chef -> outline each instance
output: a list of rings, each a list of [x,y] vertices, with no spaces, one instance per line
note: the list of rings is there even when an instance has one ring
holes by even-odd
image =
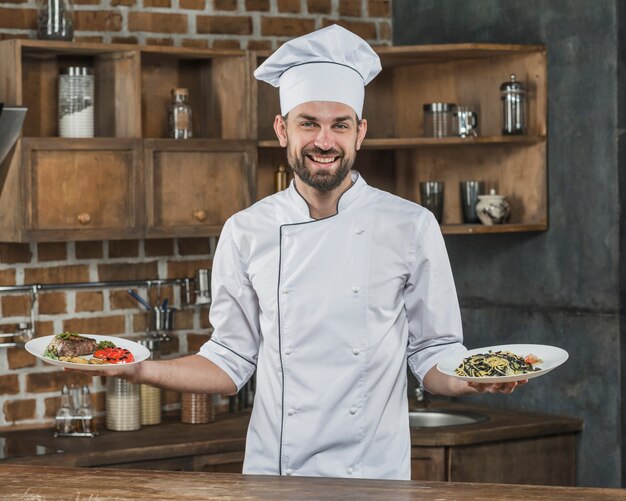
[[[434,367],[439,359],[453,352],[464,353],[460,312],[447,253],[438,223],[430,212],[414,203],[369,186],[353,165],[366,133],[367,121],[362,115],[365,87],[381,70],[379,58],[365,41],[336,24],[285,43],[256,70],[255,77],[279,88],[281,113],[275,118],[274,129],[295,176],[289,187],[232,216],[223,227],[213,262],[210,320],[215,332],[198,354],[169,361],[147,361],[118,371],[126,379],[183,391],[234,394],[256,373],[256,392],[247,438],[243,473],[257,474],[402,479],[410,479],[410,445],[407,393],[407,365],[429,392],[451,396],[485,391],[510,393],[517,383],[472,386],[443,374]]]

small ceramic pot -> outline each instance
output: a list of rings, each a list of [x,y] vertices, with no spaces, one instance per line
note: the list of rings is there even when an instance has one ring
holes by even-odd
[[[510,204],[505,196],[496,194],[495,190],[491,188],[490,193],[491,194],[478,196],[478,201],[476,206],[476,210],[478,217],[483,224],[486,225],[502,224],[507,222],[510,215]]]

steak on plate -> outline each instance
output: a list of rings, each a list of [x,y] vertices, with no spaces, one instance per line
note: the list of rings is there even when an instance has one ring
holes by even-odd
[[[80,356],[92,354],[96,349],[99,343],[94,339],[72,333],[63,333],[55,336],[49,344],[46,350],[56,354],[58,357],[65,356]]]

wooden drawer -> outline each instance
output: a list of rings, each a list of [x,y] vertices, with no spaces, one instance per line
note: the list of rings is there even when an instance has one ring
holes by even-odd
[[[23,146],[24,171],[27,207],[25,231],[29,238],[40,241],[66,239],[80,240],[141,237],[142,231],[142,177],[139,140],[79,139],[44,138],[40,139],[24,139]]]
[[[446,448],[442,447],[413,447],[411,451],[411,480],[432,481],[446,481]]]
[[[226,219],[238,211],[250,205],[253,200],[256,156],[255,143],[239,141],[191,140],[145,140],[146,186],[146,237],[190,237],[218,235]]]

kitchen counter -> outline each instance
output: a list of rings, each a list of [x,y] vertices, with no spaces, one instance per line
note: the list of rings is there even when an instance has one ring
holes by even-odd
[[[138,499],[149,500],[229,499],[264,500],[333,500],[337,499],[367,501],[419,500],[423,501],[448,500],[465,501],[481,499],[506,499],[510,501],[569,501],[573,499],[580,501],[606,501],[626,499],[626,490],[613,489],[458,483],[368,480],[324,478],[258,476],[235,474],[70,468],[1,464],[0,469],[0,482],[3,500],[18,499],[56,500],[77,499],[120,500]]]
[[[242,460],[249,413],[220,415],[215,422],[201,425],[183,424],[178,419],[170,418],[159,425],[144,427],[140,430],[129,432],[113,432],[103,429],[97,438],[54,438],[52,430],[46,429],[0,432],[0,464],[12,463],[66,466],[82,466],[93,467],[177,457],[218,454],[231,454]],[[564,434],[573,434],[582,430],[582,421],[578,419],[533,413],[512,411],[443,401],[433,401],[428,405],[428,409],[468,411],[488,416],[486,421],[470,425],[436,428],[411,429],[412,447],[439,447],[460,446]]]

